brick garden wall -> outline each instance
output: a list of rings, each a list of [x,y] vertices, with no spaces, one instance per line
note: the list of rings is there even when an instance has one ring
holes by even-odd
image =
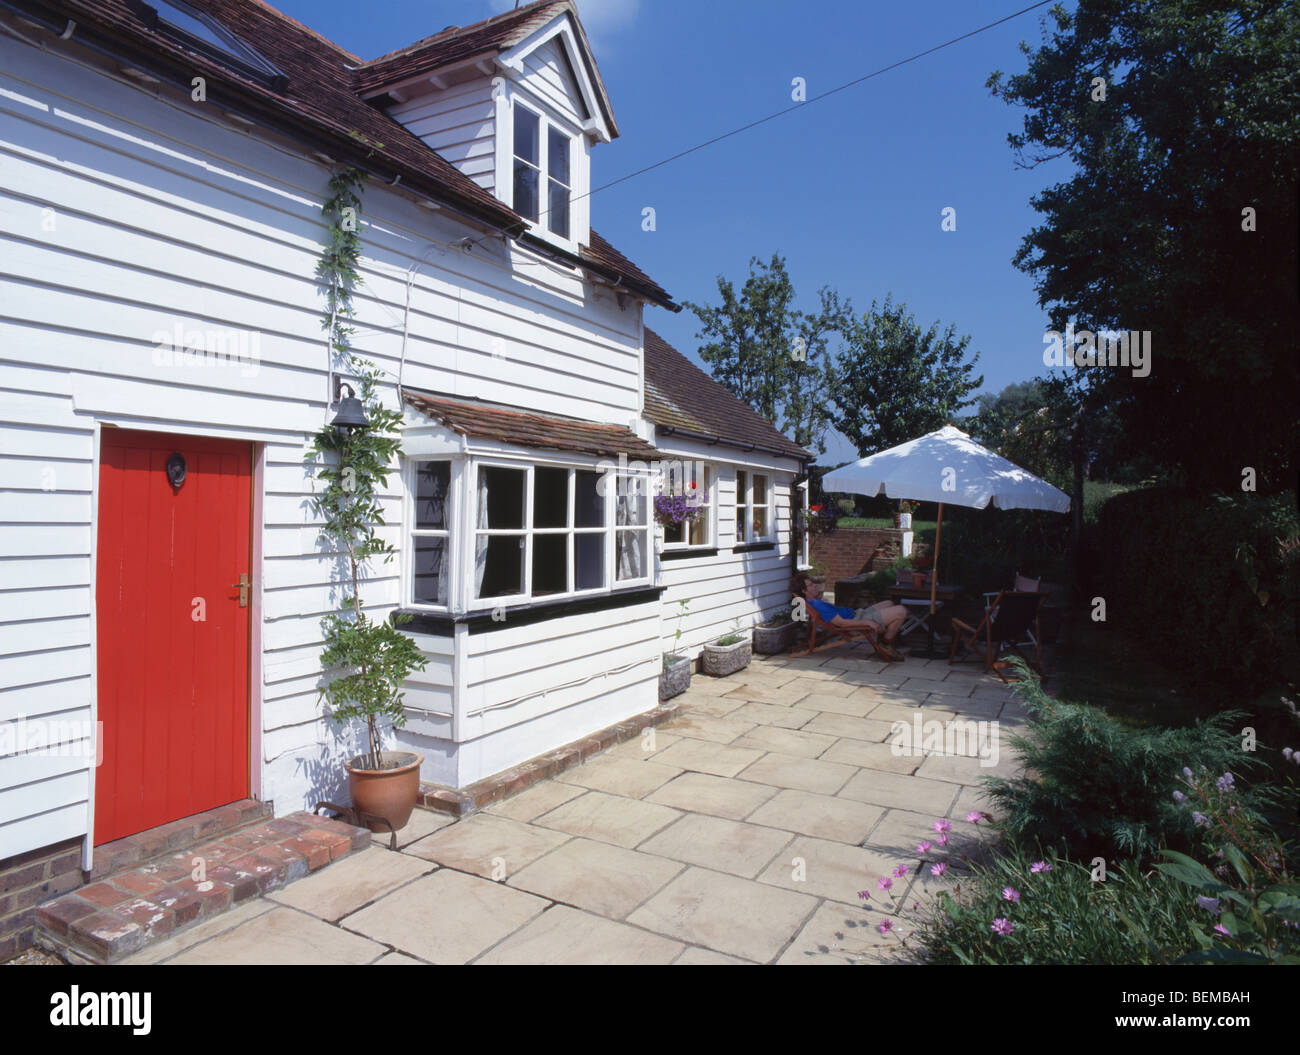
[[[876,547],[884,547],[884,555],[873,562],[873,570],[886,566],[898,558],[901,552],[902,532],[896,529],[873,529],[857,527],[844,527],[825,534],[813,536],[811,547],[811,560],[814,565],[827,564],[826,580],[828,589],[833,589],[836,580],[854,577],[860,573]]]
[[[33,945],[36,907],[39,902],[76,889],[84,884],[80,867],[82,838],[78,837],[54,845],[15,856],[0,862],[0,963],[7,961]]]

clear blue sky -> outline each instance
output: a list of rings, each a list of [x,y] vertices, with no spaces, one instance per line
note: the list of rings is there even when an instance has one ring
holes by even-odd
[[[801,306],[814,307],[817,288],[830,284],[862,309],[891,292],[926,325],[937,319],[971,336],[988,391],[1041,374],[1045,319],[1029,278],[1010,264],[1021,238],[1035,222],[1029,196],[1070,174],[1062,161],[1031,171],[1017,170],[1005,135],[1021,126],[1021,112],[991,97],[984,84],[991,71],[1020,72],[1026,67],[1018,42],[1039,43],[1044,8],[594,196],[592,225],[680,301],[713,302],[718,273],[743,283],[751,256],[784,255]],[[904,2],[683,0],[577,0],[622,134],[593,152],[592,182],[595,187],[791,104],[791,78],[804,77],[810,97],[1026,7],[1031,0],[908,0]],[[388,0],[360,7],[348,0],[271,0],[278,8],[364,58],[372,58],[452,25],[464,25],[514,6],[513,0]],[[650,307],[646,323],[698,363],[697,319],[687,310],[678,315]],[[825,460],[832,463],[857,456],[846,442],[833,440]],[[941,231],[941,209],[956,208],[957,232]],[[642,208],[656,209],[657,230],[642,231]]]

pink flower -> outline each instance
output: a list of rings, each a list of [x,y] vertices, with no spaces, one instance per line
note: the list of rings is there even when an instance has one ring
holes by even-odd
[[[932,844],[927,841],[921,841],[916,848],[916,852],[921,855],[925,855],[932,848]]]
[[[1229,937],[1234,936],[1221,924],[1216,924],[1213,929],[1216,933]]]
[[[1014,888],[1009,886],[1002,889],[1002,895],[1003,899],[1012,902],[1018,902],[1020,898],[1020,893]]]
[[[878,927],[879,932],[883,935],[888,933],[893,927],[893,922],[887,918],[881,921]]]
[[[991,925],[991,930],[995,933],[1003,935],[1008,935],[1012,933],[1014,929],[1014,924],[1008,919],[1006,917],[995,919]]]
[[[946,846],[949,841],[949,837],[946,833],[942,833],[937,836],[936,841],[940,846]]]
[[[885,877],[881,877],[877,883],[877,888],[888,891],[892,887],[893,883],[892,879]]]
[[[943,876],[947,870],[947,864],[944,862],[940,862],[933,865],[930,870],[932,875],[938,877]]]
[[[908,866],[900,864],[893,872],[893,876],[900,878],[906,875],[908,871]]]
[[[951,831],[951,823],[946,820],[939,820],[934,823],[933,830],[941,833]]]
[[[971,811],[965,816],[965,820],[969,823],[978,824],[985,816],[982,811]]]
[[[1031,873],[1047,872],[1052,870],[1052,865],[1044,861],[1038,861],[1031,864],[1030,869]]]

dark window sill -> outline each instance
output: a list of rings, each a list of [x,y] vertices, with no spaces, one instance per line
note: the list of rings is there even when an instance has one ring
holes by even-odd
[[[739,544],[733,547],[733,552],[747,552],[772,550],[776,548],[776,543],[773,541],[743,544]]]
[[[491,610],[453,615],[426,612],[400,608],[395,614],[412,616],[411,621],[402,623],[399,628],[408,632],[452,637],[456,625],[466,625],[470,634],[489,632],[503,628],[530,624],[584,613],[608,610],[656,601],[661,597],[664,587],[649,586],[598,595],[551,602],[540,601],[530,604],[502,608],[500,612],[505,618],[494,619]]]
[[[713,557],[717,555],[718,551],[717,547],[707,548],[665,549],[659,554],[659,560],[664,561],[677,560],[700,557]]]

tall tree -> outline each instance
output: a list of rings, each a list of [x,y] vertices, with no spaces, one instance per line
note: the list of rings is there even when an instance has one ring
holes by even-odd
[[[766,265],[756,257],[750,260],[750,274],[737,296],[733,283],[721,275],[716,279],[721,303],[716,307],[684,302],[701,320],[699,356],[710,366],[713,378],[802,446],[822,454],[830,416],[826,401],[829,365],[828,340],[844,326],[852,308],[829,288],[820,289],[818,310],[809,314],[794,307],[795,293],[783,257],[776,253]]]
[[[983,376],[972,376],[978,356],[967,362],[965,353],[971,337],[956,337],[953,324],[941,331],[938,321],[923,331],[904,304],[895,305],[888,295],[882,307],[873,302],[870,310],[844,326],[843,345],[833,365],[833,425],[865,456],[933,431],[955,418],[959,410],[973,404],[971,394],[983,384]]]
[[[1293,487],[1300,428],[1297,413],[1297,185],[1300,175],[1300,5],[1272,0],[1080,0],[1075,12],[1052,8],[1055,30],[1038,49],[1022,44],[1028,71],[1008,78],[994,72],[988,83],[994,95],[1026,108],[1022,132],[1007,137],[1022,168],[1065,155],[1076,173],[1030,200],[1044,220],[1026,235],[1013,263],[1035,278],[1040,304],[1048,308],[1054,329],[1150,331],[1149,376],[1121,365],[1088,365],[1086,388],[1122,414],[1130,442],[1202,487],[1236,489],[1247,466],[1257,469],[1261,488]]]

